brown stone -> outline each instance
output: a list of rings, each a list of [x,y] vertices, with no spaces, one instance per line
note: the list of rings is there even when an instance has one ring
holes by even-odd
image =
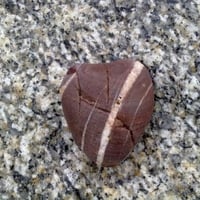
[[[146,67],[139,62],[131,59],[126,59],[109,63],[97,64],[76,64],[69,69],[62,82],[60,90],[62,97],[62,105],[65,117],[74,139],[79,148],[83,150],[89,158],[99,166],[113,166],[118,164],[126,158],[142,135],[146,126],[150,120],[152,115],[154,104],[153,86],[151,77]]]

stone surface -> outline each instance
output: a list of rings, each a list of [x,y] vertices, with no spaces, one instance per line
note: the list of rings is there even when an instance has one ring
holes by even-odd
[[[152,79],[148,70],[142,63],[133,59],[121,59],[116,61],[108,63],[93,64],[89,63],[77,64],[70,67],[63,79],[60,89],[62,106],[65,118],[74,140],[80,149],[87,155],[89,159],[95,163],[101,168],[101,166],[107,166],[107,167],[119,165],[129,154],[142,136],[147,125],[152,117],[152,113],[154,108],[154,93]]]
[[[0,199],[55,199],[117,199],[200,199],[200,117],[199,113],[200,107],[200,53],[199,49],[200,43],[199,35],[200,31],[200,5],[198,0],[188,1],[171,1],[167,0],[160,2],[156,0],[121,1],[122,0],[108,1],[104,0],[74,1],[53,0],[49,3],[41,3],[41,1],[22,1],[10,0],[0,2],[0,148]],[[148,66],[153,78],[155,86],[155,110],[152,121],[141,141],[123,164],[113,169],[104,169],[99,172],[77,148],[70,135],[62,113],[58,91],[59,85],[66,71],[65,65],[71,66],[72,63],[85,62],[96,63],[135,56]]]

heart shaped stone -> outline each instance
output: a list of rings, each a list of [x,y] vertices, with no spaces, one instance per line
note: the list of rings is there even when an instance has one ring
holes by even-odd
[[[118,164],[126,158],[143,134],[146,126],[150,120],[152,115],[154,104],[153,84],[150,74],[145,66],[138,61],[134,61],[133,59],[125,59],[109,63],[95,64],[90,64],[86,63],[82,64],[77,64],[71,67],[70,67],[63,80],[60,87],[61,99],[64,115],[75,142],[82,151],[88,156],[90,160],[96,163],[99,167],[104,166],[113,166]]]

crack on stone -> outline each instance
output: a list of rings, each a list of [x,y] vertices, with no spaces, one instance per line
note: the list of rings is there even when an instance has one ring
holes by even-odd
[[[129,126],[124,123],[118,116],[115,121],[115,124],[117,121],[118,125],[117,127],[120,127],[125,129],[128,130],[128,134],[126,136],[124,140],[121,148],[122,150],[119,155],[119,157],[121,157],[123,152],[123,149],[127,147],[124,146],[126,146],[128,139],[129,134],[131,139],[132,145],[135,145],[135,141],[132,130],[131,130]]]
[[[80,112],[81,102],[81,98],[80,98],[82,95],[81,86],[79,76],[77,70],[76,73],[78,83],[78,87],[77,90],[78,88],[79,100],[79,115],[80,117]]]
[[[127,125],[118,117],[115,119],[119,121],[121,125],[118,127],[122,127],[128,130],[129,134],[130,134],[132,143],[135,144],[135,140],[133,134],[133,132],[128,125]]]
[[[93,106],[95,105],[95,101],[91,98],[87,96],[84,96],[83,93],[80,97],[81,100],[90,105]],[[110,113],[110,111],[106,109],[100,107],[96,105],[95,108],[96,109],[100,110],[107,113]]]
[[[128,129],[130,134],[133,145],[135,144],[135,140],[133,135],[133,131],[130,129]]]
[[[107,87],[107,103],[109,103],[110,92],[109,89],[110,84],[109,75],[109,69],[107,65],[106,66],[106,73]]]

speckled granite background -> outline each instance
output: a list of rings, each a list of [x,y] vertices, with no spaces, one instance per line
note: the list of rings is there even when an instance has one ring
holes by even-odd
[[[171,200],[190,199],[195,200],[200,198],[200,1],[172,0],[153,0],[149,1],[143,0],[130,1],[92,0],[87,1],[81,0],[67,1],[69,0],[25,1],[4,0],[0,4],[0,167],[0,199],[114,199],[135,199],[139,200],[146,199],[151,200],[158,199]],[[155,96],[156,102],[153,118],[142,140],[136,147],[134,151],[120,166],[113,168],[105,168],[99,173],[97,168],[89,162],[84,154],[77,148],[68,130],[62,113],[58,91],[62,78],[70,64],[76,62],[99,62],[108,61],[135,56],[149,68],[155,84]]]

